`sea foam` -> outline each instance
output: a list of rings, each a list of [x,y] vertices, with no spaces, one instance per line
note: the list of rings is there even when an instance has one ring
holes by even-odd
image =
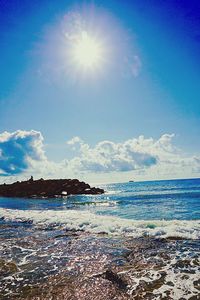
[[[18,221],[16,222],[32,221],[34,225],[44,226],[53,225],[61,225],[66,228],[70,229],[83,230],[95,233],[103,232],[114,235],[125,235],[134,237],[147,236],[168,238],[166,237],[179,237],[191,239],[198,239],[200,236],[200,221],[172,220],[169,221],[165,220],[136,220],[124,219],[112,216],[98,215],[91,212],[85,211],[69,210],[65,211],[61,210],[57,211],[47,210],[42,211],[38,210],[22,210],[6,209],[0,208],[0,218],[2,218],[6,221]]]

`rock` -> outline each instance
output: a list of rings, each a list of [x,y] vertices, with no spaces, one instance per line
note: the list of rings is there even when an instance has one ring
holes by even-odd
[[[66,197],[67,195],[84,194],[91,194],[95,195],[104,193],[103,189],[92,187],[84,182],[81,182],[77,179],[53,179],[43,180],[45,179],[34,180],[32,178],[27,181],[20,182],[18,181],[12,184],[4,184],[0,185],[0,196],[7,197],[17,197],[40,198],[54,198],[56,194],[60,197]]]
[[[15,262],[9,261],[3,260],[5,259],[0,259],[0,277],[3,276],[3,277],[11,275],[17,272],[18,270],[18,269]]]
[[[104,273],[105,279],[106,279],[117,285],[119,289],[126,290],[127,286],[128,285],[126,281],[121,278],[120,277],[117,273],[115,273],[111,270],[106,270],[105,275]]]

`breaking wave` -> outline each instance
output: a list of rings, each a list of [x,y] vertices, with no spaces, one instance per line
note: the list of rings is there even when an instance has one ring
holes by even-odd
[[[123,219],[118,217],[103,215],[98,215],[87,211],[65,210],[46,210],[42,211],[36,210],[22,210],[6,209],[0,208],[0,218],[5,221],[22,222],[31,222],[37,226],[47,226],[51,225],[60,226],[70,229],[80,230],[96,233],[104,232],[113,235],[125,235],[134,237],[147,236],[168,238],[166,237],[177,237],[189,239],[198,239],[200,236],[200,221],[180,220],[137,220]]]

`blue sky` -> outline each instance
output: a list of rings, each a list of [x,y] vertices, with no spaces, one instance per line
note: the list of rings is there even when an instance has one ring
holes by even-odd
[[[90,163],[87,171],[91,173],[89,180],[98,174],[97,181],[108,176],[108,181],[113,181],[132,176],[138,179],[176,177],[198,177],[200,168],[198,164],[200,144],[199,134],[200,116],[200,57],[200,6],[199,1],[94,1],[13,1],[0,1],[1,64],[0,69],[1,86],[0,93],[0,134],[7,130],[10,135],[6,137],[9,141],[18,135],[11,135],[18,130],[24,131],[35,137],[31,130],[39,133],[43,136],[42,146],[45,152],[45,160],[59,165],[74,158],[79,158],[77,169],[86,172],[88,164],[82,163],[80,169],[80,157],[88,157],[87,161],[95,163],[92,168]],[[168,141],[176,156],[179,150],[179,158],[183,161],[178,167],[180,172],[176,174],[172,170],[164,172],[165,165],[161,166],[162,172],[151,170],[158,162],[166,161],[160,153],[153,150],[138,150],[152,159],[152,164],[142,158],[143,164],[128,154],[125,158],[123,146],[115,155],[122,158],[124,165],[104,162],[104,168],[99,161],[103,158],[97,154],[98,144],[104,141],[112,142],[112,148],[119,144],[141,136],[158,142],[165,134],[176,135]],[[69,46],[63,38],[63,32],[67,35],[74,25],[72,18],[75,14],[92,34],[103,40],[105,48],[105,61],[99,69],[84,73],[71,62],[70,57],[66,55]],[[5,143],[5,134],[0,140],[1,153],[0,160],[0,170],[11,155],[21,155]],[[78,145],[89,145],[88,153],[72,148],[66,143],[75,137],[79,137]],[[32,159],[32,154],[24,152],[22,157],[23,165],[28,166],[28,156]],[[23,174],[24,168],[12,165],[10,170],[23,170],[5,175]],[[182,164],[190,165],[188,160],[195,158],[195,165],[183,171]],[[62,169],[62,174],[57,171],[56,176],[68,176]],[[34,148],[38,145],[34,140]],[[44,159],[44,153],[40,156]]]

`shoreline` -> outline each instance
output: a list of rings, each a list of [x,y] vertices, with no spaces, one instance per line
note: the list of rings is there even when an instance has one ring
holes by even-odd
[[[111,236],[103,232],[93,233],[82,230],[71,230],[59,225],[36,226],[29,221],[11,222],[2,220],[0,225],[1,231],[1,258],[0,263],[1,287],[0,300],[20,299],[41,300],[53,299],[88,300],[98,300],[158,299],[197,299],[200,284],[197,273],[199,265],[199,258],[198,254],[200,244],[199,240],[192,240],[176,238],[162,238],[146,237],[134,238],[121,235]]]

